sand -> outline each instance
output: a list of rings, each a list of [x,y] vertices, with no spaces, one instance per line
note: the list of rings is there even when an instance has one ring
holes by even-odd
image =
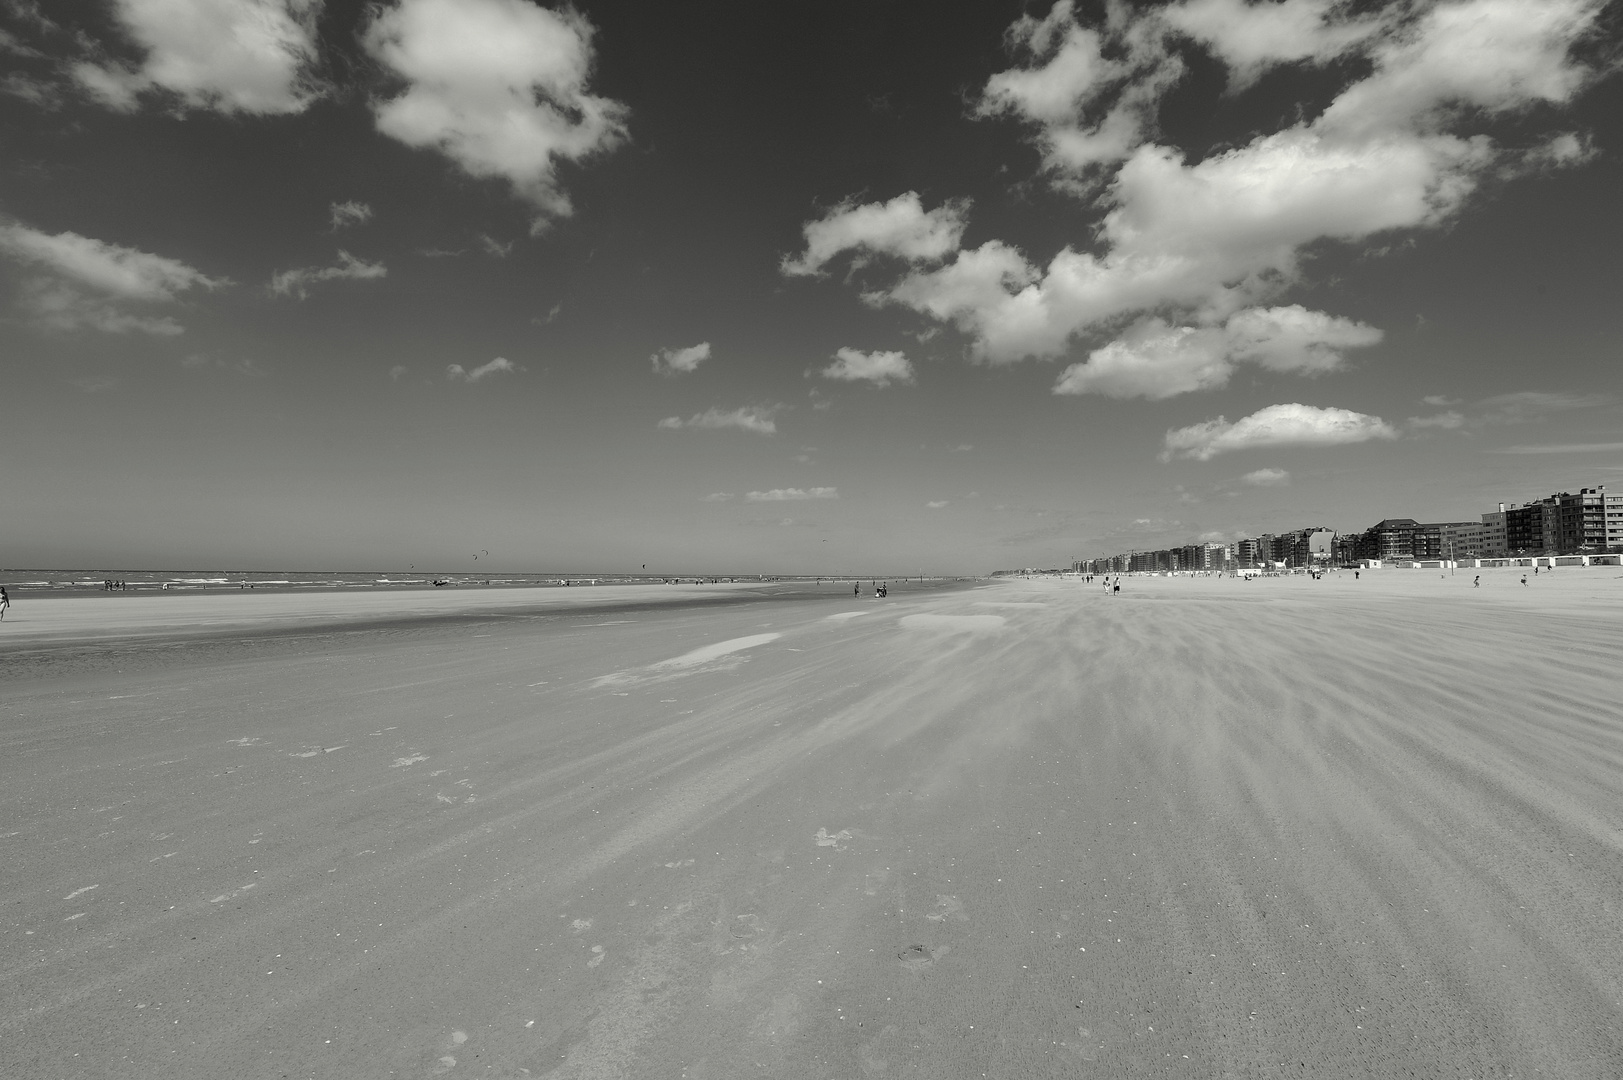
[[[1116,1077],[1623,1076],[1623,678],[1623,576],[1606,568],[1561,570],[1521,587],[1518,573],[1378,572],[1314,580],[1129,579],[1118,597],[1069,581],[1013,581],[965,590],[822,597],[597,609],[493,610],[415,615],[285,615],[267,635],[240,606],[202,639],[156,608],[109,638],[94,626],[95,599],[30,601],[0,622],[0,1072],[13,1077]]]

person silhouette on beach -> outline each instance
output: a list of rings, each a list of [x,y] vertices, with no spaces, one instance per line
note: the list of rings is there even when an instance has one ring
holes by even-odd
[[[1473,582],[1473,587],[1480,587],[1480,575],[1476,575]]]
[[[5,612],[10,606],[9,596],[4,586],[0,586],[0,620],[3,620]]]
[[[1525,586],[1528,584],[1527,577],[1525,573],[1521,578],[1521,583]]]
[[[859,597],[860,595],[860,584],[855,582],[854,583],[853,590],[853,594],[854,598]]]

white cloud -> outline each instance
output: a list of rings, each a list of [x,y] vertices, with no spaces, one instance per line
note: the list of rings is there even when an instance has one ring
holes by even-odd
[[[43,325],[62,330],[86,328],[112,333],[141,332],[164,336],[180,335],[184,329],[171,316],[140,314],[127,310],[127,305],[175,302],[193,288],[212,290],[231,284],[226,278],[212,279],[184,262],[68,232],[51,235],[17,223],[0,222],[0,253],[34,271],[22,284],[23,303]]]
[[[890,382],[909,383],[914,382],[914,369],[902,351],[875,351],[868,354],[845,346],[836,351],[836,362],[821,370],[822,377],[845,381],[869,381],[880,387],[888,386]]]
[[[396,382],[410,370],[406,365],[394,365],[389,370],[388,374],[392,382]]]
[[[1166,432],[1161,460],[1166,461],[1178,456],[1204,461],[1220,454],[1251,448],[1293,445],[1336,445],[1397,438],[1397,432],[1381,418],[1344,409],[1315,407],[1294,403],[1268,406],[1231,424],[1223,417]]]
[[[482,249],[488,255],[494,258],[506,258],[511,252],[514,245],[514,240],[503,243],[498,241],[486,234],[480,233],[477,238]]]
[[[675,416],[662,419],[657,426],[661,429],[674,429],[691,428],[717,430],[734,428],[766,435],[776,434],[776,427],[773,417],[780,406],[762,407],[751,407],[747,406],[727,411],[715,407],[685,420]]]
[[[667,376],[693,372],[703,362],[711,357],[711,345],[707,342],[702,342],[696,345],[678,349],[663,348],[650,357],[653,370],[659,374]]]
[[[1342,365],[1344,349],[1371,347],[1384,338],[1382,330],[1349,320],[1306,309],[1299,304],[1265,309],[1255,308],[1240,311],[1229,318],[1226,326],[1236,357],[1253,361],[1266,368],[1279,371],[1297,371],[1314,374],[1330,371]]]
[[[1583,453],[1612,453],[1623,452],[1623,442],[1534,445],[1520,445],[1496,449],[1488,452],[1503,454],[1560,454]]]
[[[1482,411],[1483,419],[1493,422],[1517,423],[1541,419],[1544,414],[1593,407],[1609,404],[1614,400],[1606,394],[1582,394],[1567,392],[1522,391],[1496,395],[1477,402],[1474,408]]]
[[[931,211],[924,211],[918,193],[909,191],[885,203],[856,204],[846,201],[803,227],[806,249],[798,258],[784,257],[779,269],[787,276],[807,276],[820,274],[827,263],[843,253],[882,254],[916,262],[937,260],[956,250],[964,228],[968,201],[951,201]]]
[[[211,279],[181,261],[67,232],[51,235],[17,224],[0,224],[0,248],[17,260],[48,269],[62,277],[119,299],[150,302],[175,300],[178,294],[194,287],[213,289],[229,283],[223,279]]]
[[[827,499],[838,499],[838,492],[836,487],[815,487],[807,489],[791,488],[774,489],[767,491],[752,491],[747,493],[745,497],[748,501],[757,502],[797,501]]]
[[[317,85],[309,71],[316,58],[315,28],[321,0],[113,0],[114,15],[128,37],[146,52],[140,66],[83,62],[73,65],[72,74],[84,89],[110,107],[126,112],[135,109],[140,95],[153,90],[170,92],[189,107],[235,114],[276,115],[302,112],[317,95]]]
[[[1317,374],[1339,367],[1345,349],[1374,345],[1383,338],[1379,329],[1292,305],[1273,308],[1250,308],[1234,313],[1222,327],[1172,326],[1160,318],[1141,319],[1116,340],[1092,352],[1087,361],[1069,366],[1057,380],[1053,393],[1065,395],[1096,393],[1118,398],[1139,397],[1162,399],[1186,392],[1213,389],[1226,383],[1238,362],[1253,362],[1269,369]]]
[[[702,501],[711,502],[717,502],[730,501],[736,497],[731,493],[723,492],[714,492],[703,497]]]
[[[1457,429],[1463,426],[1465,422],[1464,414],[1454,410],[1448,410],[1441,413],[1425,417],[1410,417],[1408,423],[1411,427],[1419,429],[1434,428],[1449,430]]]
[[[1331,0],[1246,4],[1236,0],[1189,0],[1161,11],[1109,4],[1101,24],[1079,25],[1069,2],[1057,3],[1044,19],[1021,18],[1008,33],[1027,63],[989,78],[978,105],[981,115],[1010,114],[1036,126],[1053,183],[1085,197],[1103,216],[1088,247],[1065,246],[1043,265],[996,238],[968,250],[935,245],[889,284],[863,294],[869,304],[903,306],[968,334],[975,358],[993,363],[1062,356],[1078,337],[1137,323],[1061,380],[1065,393],[1091,390],[1155,397],[1221,384],[1236,360],[1305,374],[1335,368],[1346,350],[1375,344],[1380,331],[1333,315],[1271,305],[1303,277],[1303,250],[1328,242],[1358,243],[1380,234],[1441,226],[1458,214],[1483,178],[1497,169],[1575,164],[1593,153],[1584,136],[1570,132],[1547,133],[1534,151],[1506,151],[1478,131],[1482,117],[1568,103],[1598,74],[1570,54],[1595,29],[1602,0],[1471,0],[1386,8],[1357,16]],[[1167,37],[1191,39],[1224,61],[1238,85],[1276,64],[1311,63],[1354,74],[1325,110],[1200,159],[1153,141],[1153,111],[1183,69]],[[894,203],[854,207],[808,227],[808,249],[794,269],[812,273],[841,250],[865,250],[865,241],[844,231],[813,247],[813,226],[847,224],[863,211],[880,220]],[[1121,162],[1107,184],[1094,182],[1100,164]],[[950,234],[961,238],[965,215],[958,211]],[[912,201],[903,217],[916,222],[923,209]]]
[[[525,371],[523,367],[505,358],[499,357],[470,370],[457,363],[448,365],[446,371],[446,378],[451,381],[477,382],[491,375],[502,373],[517,373]]]
[[[1042,21],[1024,16],[1009,27],[1007,41],[1036,65],[1001,72],[988,79],[975,110],[982,118],[1008,113],[1037,126],[1047,169],[1066,178],[1125,158],[1153,127],[1158,98],[1183,75],[1182,60],[1165,49],[1149,21],[1131,27],[1123,21],[1124,10],[1113,10],[1109,16],[1114,32],[1108,35],[1075,24],[1072,0],[1059,0]],[[1114,55],[1106,57],[1107,44]]]
[[[1012,69],[989,77],[976,110],[983,117],[1008,112],[1038,123],[1059,124],[1072,120],[1079,110],[1131,69],[1126,63],[1103,56],[1104,39],[1098,32],[1077,25],[1073,20],[1073,4],[1068,0],[1060,0],[1042,21],[1025,15],[1010,26],[1007,36],[1011,44],[1035,58],[1049,57],[1041,67]]]
[[[373,209],[369,204],[354,200],[330,203],[330,223],[332,232],[353,225],[363,224],[373,217]]]
[[[927,508],[934,509],[938,509],[943,508],[948,505],[948,500],[938,500],[936,501],[930,501],[925,504]]]
[[[407,84],[403,93],[374,105],[377,129],[409,146],[439,150],[472,176],[503,179],[537,211],[533,231],[544,229],[549,219],[569,215],[573,209],[555,174],[558,161],[579,161],[625,140],[627,111],[623,104],[587,92],[593,59],[592,26],[574,9],[553,11],[522,0],[403,0],[379,11],[363,35],[367,51]]]
[[[1222,331],[1214,328],[1172,327],[1158,317],[1140,321],[1121,338],[1093,351],[1086,362],[1071,365],[1061,374],[1052,391],[1059,395],[1095,393],[1117,398],[1140,397],[1162,399],[1186,392],[1211,389],[1226,383],[1233,368]]]
[[[1320,123],[1328,130],[1361,133],[1442,124],[1452,110],[1475,109],[1490,113],[1521,111],[1537,103],[1560,104],[1570,100],[1594,74],[1569,56],[1570,47],[1590,33],[1604,4],[1599,0],[1467,0],[1421,7],[1419,16],[1378,42],[1373,50],[1374,73],[1349,88],[1328,107]]]
[[[1468,173],[1491,159],[1485,145],[1444,137],[1341,146],[1308,129],[1292,129],[1192,165],[1167,147],[1143,146],[1123,165],[1110,192],[1114,204],[1102,223],[1103,256],[1063,248],[1041,272],[1018,252],[995,240],[963,252],[940,270],[913,273],[869,301],[894,302],[956,325],[974,338],[977,355],[995,364],[1062,354],[1074,335],[1138,311],[1168,307],[1220,317],[1272,293],[1297,276],[1299,248],[1322,238],[1356,239],[1387,229],[1434,224],[1451,214],[1472,187]]]
[[[1187,0],[1164,10],[1160,15],[1171,28],[1203,44],[1228,66],[1234,86],[1247,85],[1269,67],[1292,62],[1328,63],[1389,25],[1390,19],[1381,17],[1342,19],[1346,6],[1337,0],[1284,0],[1280,2],[1247,3],[1243,0]]]
[[[351,255],[341,248],[337,253],[338,261],[335,265],[323,268],[312,267],[300,268],[279,272],[273,275],[269,287],[272,294],[306,299],[310,288],[317,283],[335,280],[365,280],[386,277],[387,271],[382,263],[368,263]]]
[[[1248,485],[1258,487],[1278,487],[1289,486],[1290,480],[1290,473],[1286,470],[1274,468],[1262,468],[1249,473],[1242,477],[1241,481]]]

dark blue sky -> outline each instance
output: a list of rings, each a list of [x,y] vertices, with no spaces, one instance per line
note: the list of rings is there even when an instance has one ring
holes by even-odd
[[[1617,19],[1586,0],[1487,0],[1349,11],[1306,0],[1248,6],[1236,0],[1122,8],[1004,4],[582,4],[566,11],[515,0],[408,0],[382,5],[225,0],[0,6],[0,259],[5,422],[0,428],[0,565],[455,566],[482,549],[503,569],[967,572],[1316,524],[1355,530],[1388,515],[1453,520],[1559,489],[1623,480],[1619,371],[1623,89],[1604,75]]]

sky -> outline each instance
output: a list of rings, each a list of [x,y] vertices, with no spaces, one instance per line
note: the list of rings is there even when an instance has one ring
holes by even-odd
[[[1623,79],[1619,8],[1590,0],[1460,0],[1395,4],[1186,0],[1174,4],[845,2],[538,5],[527,0],[0,0],[0,566],[473,570],[754,574],[969,574],[1314,526],[1356,532],[1386,517],[1470,521],[1498,505],[1623,480]]]

